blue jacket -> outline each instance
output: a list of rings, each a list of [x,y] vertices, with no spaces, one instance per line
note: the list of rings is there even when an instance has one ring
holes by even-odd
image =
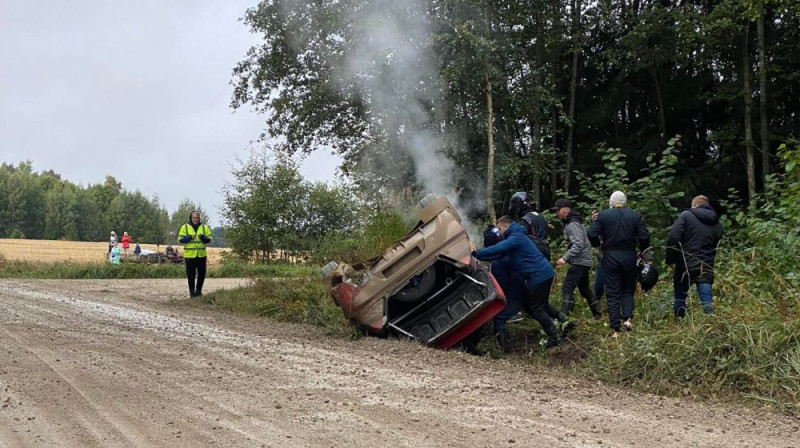
[[[509,257],[505,257],[491,262],[490,271],[493,275],[502,289],[507,299],[507,304],[516,299],[521,303],[528,298],[528,289],[524,279],[519,274],[514,271]]]
[[[528,283],[529,288],[554,277],[555,272],[550,264],[536,247],[524,228],[513,221],[503,236],[503,240],[493,246],[476,251],[474,255],[480,260],[498,260],[507,255],[510,260],[512,270],[522,276]]]

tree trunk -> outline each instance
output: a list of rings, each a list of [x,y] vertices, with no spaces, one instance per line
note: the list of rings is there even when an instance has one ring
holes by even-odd
[[[765,32],[764,27],[765,14],[763,1],[759,1],[758,4],[757,32],[759,61],[759,98],[760,136],[762,167],[762,175],[765,176],[771,172],[770,164],[769,135],[767,109],[767,81]]]
[[[579,38],[580,28],[580,0],[573,0],[571,5],[572,9],[572,40],[573,52],[571,72],[568,112],[570,121],[566,140],[564,184],[564,192],[569,193],[571,175],[573,162],[572,159],[574,132],[575,106],[580,48]]]
[[[753,106],[751,80],[749,53],[749,22],[744,33],[742,60],[743,84],[743,94],[745,105],[744,127],[745,131],[746,161],[747,183],[749,203],[751,208],[755,207],[755,180],[754,153],[752,131],[752,110]]]
[[[493,186],[494,164],[493,121],[492,88],[491,80],[487,66],[485,75],[486,89],[487,111],[487,130],[488,150],[487,173],[487,183],[486,194],[487,206],[490,220],[493,224],[496,220],[496,216],[493,201]]]
[[[662,138],[666,137],[666,124],[664,106],[663,98],[661,90],[660,82],[656,73],[655,68],[651,67],[651,74],[655,87],[657,99],[659,110],[659,130]]]

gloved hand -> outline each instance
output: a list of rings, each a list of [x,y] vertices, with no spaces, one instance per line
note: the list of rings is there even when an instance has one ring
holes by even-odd
[[[476,251],[472,251],[471,254],[472,257],[477,258],[476,255]]]
[[[179,242],[183,244],[186,244],[190,242],[192,237],[189,235],[185,235],[179,239]]]
[[[201,233],[200,237],[201,241],[205,244],[209,243],[211,241],[206,235],[202,235]]]

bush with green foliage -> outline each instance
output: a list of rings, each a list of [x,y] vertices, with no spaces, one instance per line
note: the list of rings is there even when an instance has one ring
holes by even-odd
[[[722,218],[726,233],[717,256],[714,289],[715,315],[702,315],[695,291],[690,289],[690,311],[685,319],[676,321],[672,315],[673,290],[670,272],[663,266],[662,281],[655,289],[638,297],[635,314],[635,332],[616,339],[606,339],[606,327],[587,326],[589,335],[578,336],[579,344],[588,355],[588,362],[576,365],[577,370],[609,381],[639,385],[654,392],[688,393],[706,397],[743,396],[774,404],[791,413],[797,413],[800,393],[800,282],[796,274],[800,267],[797,251],[800,239],[800,147],[791,150],[783,147],[781,154],[785,172],[770,176],[764,194],[758,197],[759,209],[748,209],[741,202],[733,200],[721,201],[728,214]],[[647,218],[665,214],[666,204],[646,197],[678,198],[665,180],[668,176],[658,175],[662,182],[640,190],[636,206]],[[610,171],[619,170],[618,159],[609,158]]]
[[[380,211],[368,219],[364,227],[353,232],[337,232],[326,235],[322,238],[318,247],[312,254],[312,261],[317,264],[322,265],[330,261],[340,261],[352,264],[381,254],[384,250],[403,237],[413,225],[397,213],[384,211]]]

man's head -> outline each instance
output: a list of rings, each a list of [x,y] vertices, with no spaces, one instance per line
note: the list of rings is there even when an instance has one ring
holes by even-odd
[[[609,207],[613,208],[614,207],[625,207],[627,204],[627,199],[625,194],[621,191],[614,191],[610,197],[609,202]]]
[[[563,219],[570,213],[571,209],[571,204],[569,200],[565,199],[559,199],[555,202],[554,206],[550,208],[550,211],[556,214],[559,219]]]
[[[702,205],[707,205],[709,204],[709,200],[707,196],[701,195],[697,195],[699,196],[694,197],[692,201],[691,206],[692,208],[696,208]]]
[[[190,219],[193,225],[194,224],[198,224],[200,221],[200,216],[198,212],[196,211],[192,211],[190,215]]]
[[[513,219],[509,216],[503,216],[497,220],[495,224],[502,234],[504,235],[507,230],[511,225],[513,223]]]
[[[510,200],[509,207],[511,215],[516,218],[520,218],[529,211],[536,210],[537,204],[527,192],[522,191],[514,193]]]

